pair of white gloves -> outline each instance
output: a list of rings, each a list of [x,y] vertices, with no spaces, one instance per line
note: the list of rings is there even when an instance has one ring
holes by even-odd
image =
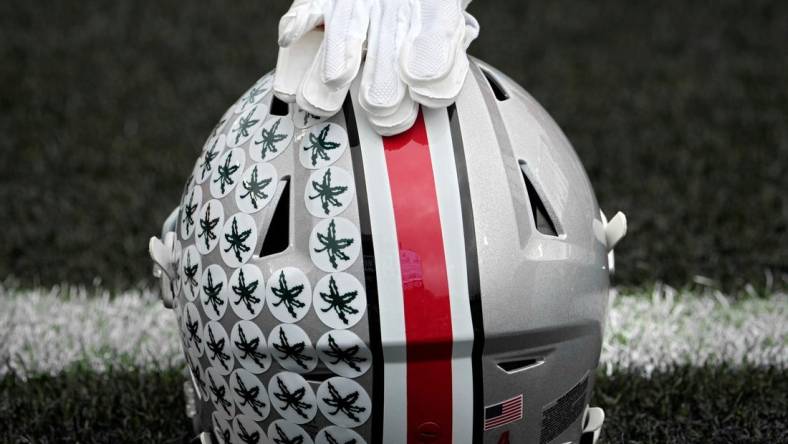
[[[409,129],[416,119],[419,104],[429,107],[444,107],[453,103],[460,91],[468,71],[467,47],[478,36],[479,24],[465,9],[471,0],[296,0],[279,22],[279,53],[274,84],[274,92],[282,100],[296,103],[304,110],[316,116],[329,116],[338,112],[344,101],[351,83],[358,74],[365,49],[366,59],[361,79],[358,101],[365,111],[373,128],[382,135],[394,135]]]

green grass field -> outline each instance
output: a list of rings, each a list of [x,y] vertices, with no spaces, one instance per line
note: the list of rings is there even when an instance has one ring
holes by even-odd
[[[534,95],[564,129],[587,168],[601,206],[609,213],[624,210],[630,222],[628,235],[617,249],[617,280],[622,295],[615,299],[594,398],[608,413],[603,439],[609,443],[769,443],[788,442],[788,301],[788,3],[768,0],[700,2],[623,0],[526,2],[514,0],[477,0],[469,7],[482,24],[482,34],[469,51],[506,72]],[[48,2],[0,1],[0,326],[0,442],[180,442],[190,428],[183,409],[182,376],[173,322],[152,295],[147,243],[178,200],[185,177],[212,125],[239,94],[275,63],[277,21],[290,2],[284,0],[113,2],[95,0]]]

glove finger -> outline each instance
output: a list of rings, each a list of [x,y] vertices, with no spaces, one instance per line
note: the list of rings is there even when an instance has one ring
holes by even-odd
[[[279,49],[273,89],[277,97],[284,101],[291,103],[295,101],[298,89],[304,78],[305,74],[316,57],[323,37],[323,32],[316,30],[312,30],[301,38],[288,47],[283,47]]]
[[[359,95],[360,104],[368,113],[380,116],[386,116],[396,112],[403,100],[407,95],[407,86],[402,80],[399,73],[398,61],[399,49],[406,32],[408,2],[402,0],[376,1],[371,10],[370,17],[368,48],[361,81]]]
[[[302,109],[314,115],[326,117],[336,114],[344,101],[351,83],[349,82],[338,88],[334,88],[324,82],[321,73],[321,67],[323,66],[325,55],[325,41],[323,41],[317,55],[314,59],[304,75],[303,80],[300,84],[296,96],[296,102]]]
[[[413,101],[409,95],[405,95],[399,103],[397,108],[390,114],[385,116],[372,114],[367,115],[369,121],[374,130],[379,134],[383,136],[390,136],[402,133],[412,127],[417,117],[419,108],[417,103]]]
[[[367,33],[371,0],[334,0],[332,8],[327,8],[325,15],[325,27],[324,48],[325,54],[322,67],[322,81],[335,89],[345,88],[355,77],[358,72],[362,55],[363,43],[365,42]]]
[[[430,0],[416,2],[416,6],[411,13],[411,25],[403,50],[401,65],[403,76],[409,85],[427,84],[446,77],[455,64],[456,48],[461,46],[464,41],[465,25],[460,2],[456,0]]]
[[[435,78],[431,80],[414,81],[410,78],[403,76],[410,86],[410,93],[414,100],[428,107],[445,107],[454,102],[464,83],[468,72],[468,57],[465,50],[478,35],[479,29],[478,21],[470,14],[464,11],[463,15],[464,27],[462,44],[453,47],[454,54],[453,58],[454,62],[449,71],[441,78]]]
[[[323,11],[325,0],[295,0],[288,11],[283,15],[279,22],[279,38],[278,42],[280,47],[288,47],[294,42],[300,39],[307,33],[316,27],[323,23]]]
[[[447,77],[437,82],[423,86],[414,86],[410,85],[409,92],[412,99],[423,105],[431,108],[446,107],[454,103],[462,88],[469,71],[469,63],[466,55],[464,52],[456,58],[458,58],[457,63]]]
[[[462,14],[464,15],[465,25],[464,46],[466,50],[474,40],[478,37],[480,30],[480,26],[478,22],[473,15],[472,15],[466,11]]]

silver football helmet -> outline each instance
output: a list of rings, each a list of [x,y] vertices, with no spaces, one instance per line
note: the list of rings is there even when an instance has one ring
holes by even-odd
[[[328,119],[316,117],[278,100],[271,92],[272,75],[263,76],[225,114],[210,135],[186,185],[181,203],[165,225],[162,240],[152,238],[150,248],[166,305],[175,309],[191,380],[185,388],[193,396],[187,409],[203,442],[264,443],[539,443],[594,442],[605,417],[600,409],[588,407],[602,343],[613,247],[627,230],[623,214],[608,222],[600,212],[588,179],[568,140],[544,109],[515,82],[488,65],[472,59],[470,72],[456,104],[446,109],[422,109],[413,128],[399,136],[378,137],[350,93],[341,112]]]

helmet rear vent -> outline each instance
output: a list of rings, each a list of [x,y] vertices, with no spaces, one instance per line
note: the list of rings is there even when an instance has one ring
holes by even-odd
[[[550,215],[550,212],[531,181],[527,172],[527,167],[526,162],[521,160],[520,165],[521,174],[526,188],[534,221],[537,231],[546,235],[558,237],[559,235],[556,225]]]
[[[514,373],[535,367],[542,364],[545,360],[538,358],[520,358],[512,360],[499,362],[497,366],[509,374]]]
[[[274,95],[271,102],[270,107],[270,114],[278,116],[287,116],[289,113],[289,107],[288,103],[284,102]]]
[[[480,68],[496,98],[499,101],[504,101],[509,99],[509,94],[503,87],[499,81],[494,74],[483,68]]]
[[[286,250],[290,244],[290,176],[285,176],[280,181],[280,191],[277,202],[260,252],[261,257],[268,256],[282,252]]]

